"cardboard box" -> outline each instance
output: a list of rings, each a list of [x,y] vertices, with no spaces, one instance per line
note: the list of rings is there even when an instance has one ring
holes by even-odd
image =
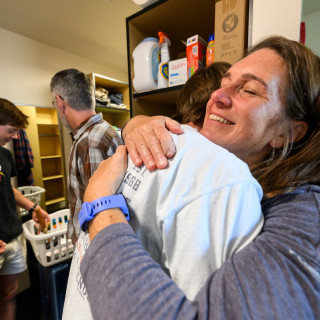
[[[215,7],[215,61],[225,61],[233,64],[242,58],[244,51],[247,46],[247,34],[246,36],[247,28],[247,12],[248,0],[216,0]]]
[[[194,36],[187,39],[187,49],[186,47],[187,55],[187,60],[188,80],[198,68],[206,65],[206,53],[207,43],[201,36],[197,35]]]
[[[183,58],[177,60],[169,61],[169,87],[184,84],[187,80],[187,58]]]

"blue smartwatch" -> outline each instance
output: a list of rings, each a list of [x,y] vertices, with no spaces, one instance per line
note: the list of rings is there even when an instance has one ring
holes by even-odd
[[[130,216],[128,207],[125,199],[122,194],[117,194],[119,195],[106,196],[95,200],[91,202],[84,202],[82,205],[81,210],[78,217],[80,225],[82,231],[87,231],[88,226],[88,222],[92,220],[96,214],[100,212],[108,209],[117,208],[121,209],[125,217],[129,222]]]

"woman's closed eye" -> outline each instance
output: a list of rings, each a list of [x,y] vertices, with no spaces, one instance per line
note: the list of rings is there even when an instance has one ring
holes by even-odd
[[[242,85],[244,86],[240,86],[239,91],[242,93],[253,96],[261,96],[261,93],[257,90],[253,88],[252,87],[247,85]]]
[[[247,88],[243,88],[242,91],[248,94],[253,95],[257,95],[259,94],[255,91],[251,89]]]

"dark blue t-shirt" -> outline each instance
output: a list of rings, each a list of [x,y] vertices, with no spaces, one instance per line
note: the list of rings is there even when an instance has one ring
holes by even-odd
[[[3,147],[0,147],[0,239],[7,243],[14,239],[22,233],[22,228],[21,221],[16,211],[16,204],[14,195],[13,190],[11,184],[11,177],[16,176],[16,171],[14,161],[11,152],[7,149]]]

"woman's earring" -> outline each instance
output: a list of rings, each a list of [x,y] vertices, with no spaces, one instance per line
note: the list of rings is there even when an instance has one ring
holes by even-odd
[[[275,156],[275,152],[276,154],[275,149],[274,147],[272,150],[271,157],[272,160]]]

